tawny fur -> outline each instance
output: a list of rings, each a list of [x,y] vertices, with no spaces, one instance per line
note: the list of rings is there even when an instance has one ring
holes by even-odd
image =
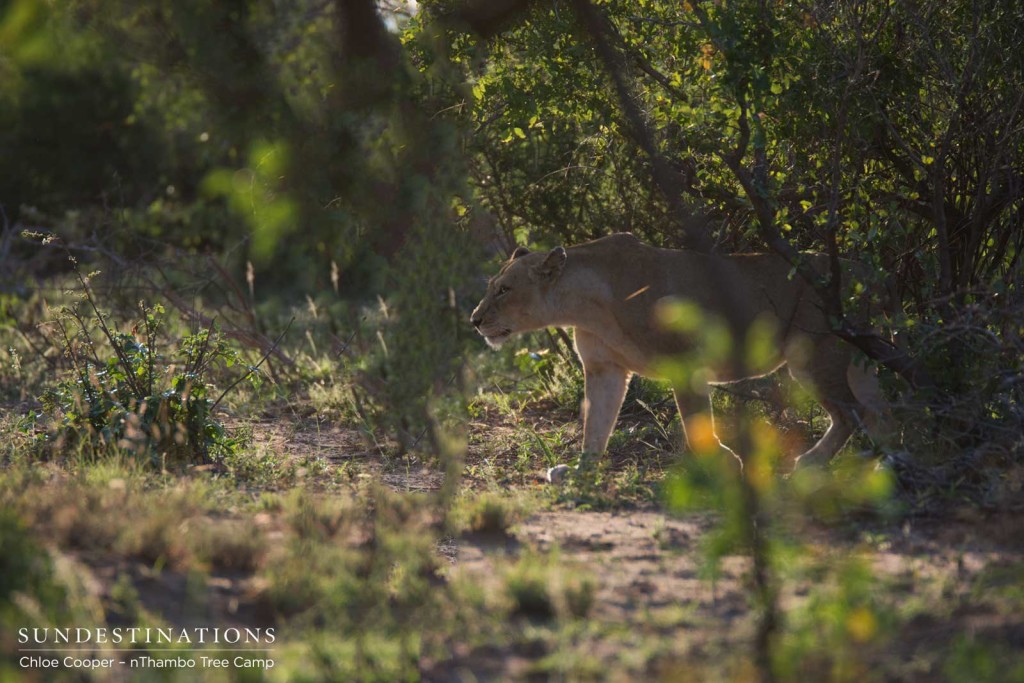
[[[727,363],[708,368],[699,376],[708,378],[674,390],[684,429],[698,413],[711,414],[708,386],[766,374],[787,363],[791,376],[817,398],[831,418],[831,426],[817,444],[799,457],[798,465],[825,464],[840,450],[860,423],[879,423],[884,407],[874,374],[852,363],[852,348],[832,334],[818,295],[778,255],[749,254],[718,257],[714,266],[710,258],[692,251],[654,248],[625,232],[571,247],[544,253],[519,249],[490,282],[485,296],[472,315],[473,323],[492,346],[498,346],[513,334],[551,326],[574,328],[575,345],[584,369],[585,381],[583,452],[603,453],[614,426],[632,373],[655,377],[655,361],[690,351],[692,339],[663,329],[655,316],[656,303],[668,298],[691,301],[707,314],[745,324],[767,321],[776,332],[772,345],[773,359],[755,372],[738,371]],[[722,293],[711,273],[712,267],[723,268],[734,300],[743,301],[744,309],[726,311]],[[827,272],[828,260],[824,255],[806,255],[820,272]]]

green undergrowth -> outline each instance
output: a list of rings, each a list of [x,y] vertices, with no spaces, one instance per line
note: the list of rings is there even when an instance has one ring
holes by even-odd
[[[377,360],[385,351],[378,333],[389,316],[381,307],[342,306],[326,295],[297,308],[263,306],[256,315],[265,329],[287,330],[273,353],[245,345],[229,325],[196,325],[155,303],[121,305],[96,293],[96,275],[53,298],[7,301],[8,340],[1,352],[0,390],[8,410],[0,420],[0,541],[13,551],[0,558],[0,625],[5,632],[32,625],[182,625],[187,614],[211,624],[244,623],[276,628],[275,670],[208,673],[210,680],[447,680],[452,650],[479,678],[675,680],[681,670],[702,680],[751,677],[750,639],[757,605],[747,592],[726,623],[700,605],[751,552],[740,494],[715,457],[681,453],[679,419],[667,384],[634,378],[606,456],[580,459],[582,376],[561,336],[539,332],[501,350],[472,353],[452,382],[470,394],[464,409],[450,397],[432,403],[446,455],[431,453],[433,433],[413,430],[407,442],[376,418],[386,405]],[[854,441],[828,472],[786,477],[787,457],[825,428],[822,411],[777,375],[713,393],[717,428],[727,444],[743,409],[751,419],[753,455],[746,472],[759,497],[770,570],[783,608],[773,664],[780,679],[861,680],[871,663],[892,667],[891,648],[923,618],[961,619],[963,604],[993,611],[1008,622],[1017,608],[1019,566],[993,566],[967,579],[928,578],[913,596],[902,595],[899,582],[878,582],[864,551],[820,538],[858,524],[896,525],[909,508],[897,494],[895,472],[857,455],[866,445]],[[700,591],[674,602],[626,609],[606,590],[610,574],[652,554],[692,556]],[[698,539],[683,545],[667,531],[618,556],[617,541],[592,541],[597,513],[621,517],[651,513],[711,520]],[[959,682],[967,671],[1014,671],[1015,659],[1001,644],[966,638],[920,654],[921,666]],[[545,515],[571,516],[569,538],[536,538]],[[576,468],[561,488],[541,483],[546,468],[565,463]],[[661,574],[635,576],[628,599],[642,601]],[[0,637],[2,676],[12,671],[15,644]],[[166,680],[193,680],[179,671]]]
[[[556,554],[509,556],[497,575],[497,584],[478,593],[479,584],[457,573],[441,551],[446,536],[443,510],[428,495],[395,493],[372,482],[329,494],[316,494],[301,486],[263,494],[246,493],[229,479],[201,472],[189,477],[156,473],[129,457],[74,468],[46,465],[12,465],[0,470],[0,537],[6,551],[0,559],[0,624],[6,632],[37,626],[122,626],[183,627],[192,622],[182,614],[199,613],[204,626],[234,622],[231,609],[278,633],[272,652],[276,665],[265,680],[416,680],[423,662],[443,661],[451,637],[471,639],[485,633],[511,646],[524,636],[525,623],[510,627],[518,618],[538,619],[556,634],[588,614],[594,602],[594,580],[563,565]],[[465,497],[450,515],[454,530],[504,534],[538,504],[526,496],[513,503],[492,494]],[[16,645],[0,639],[1,669],[12,674]],[[256,672],[238,670],[222,674],[204,672],[208,680],[253,680]],[[216,606],[214,585],[236,594],[234,607]],[[202,648],[176,647],[178,656],[203,656]],[[115,680],[100,670],[84,674],[87,680]],[[55,680],[79,680],[81,675],[57,670]],[[187,680],[194,671],[168,673],[168,680]],[[166,596],[185,605],[185,613],[167,607]],[[105,646],[96,646],[95,656],[104,656]]]

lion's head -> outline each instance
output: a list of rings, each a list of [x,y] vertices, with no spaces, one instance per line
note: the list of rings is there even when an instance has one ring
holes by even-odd
[[[548,324],[545,311],[549,307],[545,296],[561,274],[567,258],[565,248],[558,247],[546,253],[533,253],[524,247],[518,247],[497,275],[489,280],[486,294],[471,316],[471,322],[492,348],[499,348],[512,334],[542,328]]]

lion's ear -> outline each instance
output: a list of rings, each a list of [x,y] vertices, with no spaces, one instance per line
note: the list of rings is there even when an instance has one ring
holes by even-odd
[[[510,258],[511,261],[513,261],[529,253],[530,253],[529,249],[523,246],[520,246],[515,249]]]
[[[559,277],[564,267],[567,257],[566,250],[560,246],[551,250],[547,255],[542,263],[533,267],[531,273],[535,279],[544,281],[553,282]]]

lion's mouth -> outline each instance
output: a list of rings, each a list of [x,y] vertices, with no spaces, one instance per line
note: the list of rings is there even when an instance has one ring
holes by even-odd
[[[497,349],[506,341],[508,340],[511,335],[511,329],[505,329],[494,333],[482,333],[487,344],[493,348]]]

